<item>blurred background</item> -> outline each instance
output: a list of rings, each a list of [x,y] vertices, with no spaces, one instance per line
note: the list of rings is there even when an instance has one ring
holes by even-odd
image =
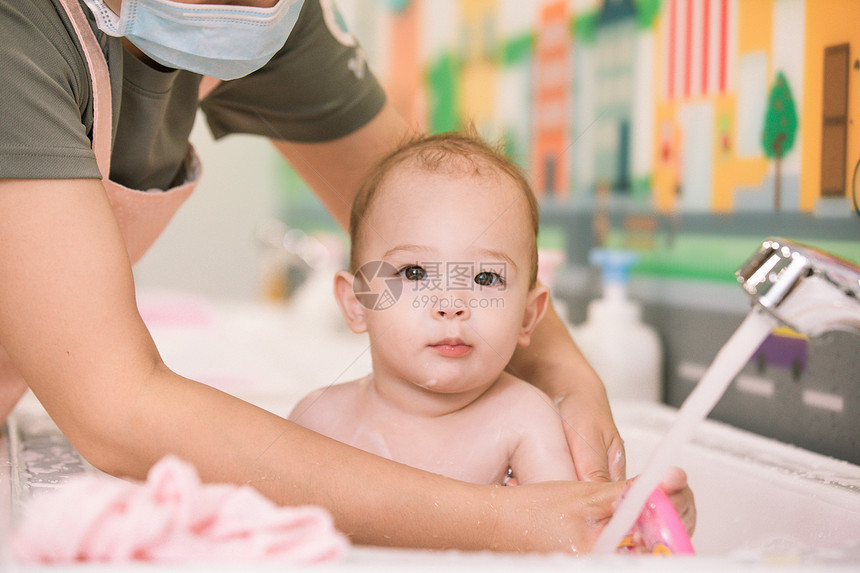
[[[782,236],[818,247],[855,262],[860,261],[860,173],[860,31],[857,0],[337,0],[341,25],[359,39],[364,56],[400,112],[416,128],[433,132],[454,130],[471,123],[526,170],[540,200],[543,274],[572,330],[588,320],[588,305],[602,294],[600,271],[588,261],[594,246],[623,249],[636,255],[626,292],[659,339],[659,400],[679,406],[750,307],[733,274],[767,236]],[[205,164],[203,184],[134,272],[140,291],[186,291],[223,300],[287,300],[306,283],[311,269],[337,267],[347,251],[346,239],[303,183],[264,139],[234,135],[214,144],[201,117],[192,138]],[[860,365],[857,336],[837,333],[813,342],[787,329],[775,331],[714,411],[713,418],[860,464]]]

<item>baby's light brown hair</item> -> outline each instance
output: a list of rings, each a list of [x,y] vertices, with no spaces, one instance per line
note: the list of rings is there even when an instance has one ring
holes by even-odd
[[[526,201],[533,234],[530,261],[530,286],[535,286],[537,277],[537,237],[539,226],[539,217],[537,200],[528,181],[520,168],[473,132],[469,131],[417,136],[410,140],[385,157],[370,170],[352,205],[349,225],[351,249],[350,266],[352,272],[356,272],[361,264],[358,259],[359,247],[367,231],[366,218],[379,190],[387,178],[400,167],[408,165],[432,173],[441,173],[449,175],[475,175],[481,177],[502,175],[512,180]]]

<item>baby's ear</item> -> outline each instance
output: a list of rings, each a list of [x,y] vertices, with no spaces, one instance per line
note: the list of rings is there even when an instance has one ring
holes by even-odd
[[[350,329],[355,333],[361,333],[366,332],[367,327],[365,317],[365,313],[366,309],[357,298],[353,289],[354,274],[341,270],[336,273],[334,280],[334,294],[343,316]]]
[[[518,341],[519,346],[528,346],[530,342],[530,338],[535,329],[548,308],[549,300],[549,288],[539,283],[529,291]]]

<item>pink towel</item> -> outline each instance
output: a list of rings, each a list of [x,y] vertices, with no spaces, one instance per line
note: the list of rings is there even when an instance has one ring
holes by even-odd
[[[103,476],[86,476],[70,482],[56,491],[38,497],[27,507],[21,525],[12,540],[12,551],[21,563],[115,562],[142,561],[169,563],[215,561],[219,563],[305,563],[332,560],[342,557],[348,548],[347,538],[335,530],[330,513],[319,507],[279,507],[249,486],[202,484],[193,466],[169,455],[150,469],[146,483],[129,482]]]

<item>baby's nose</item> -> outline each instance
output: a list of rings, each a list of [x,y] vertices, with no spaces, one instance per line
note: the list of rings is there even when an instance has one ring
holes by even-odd
[[[470,317],[470,311],[465,300],[458,298],[442,298],[437,306],[433,311],[434,317],[438,319],[459,319],[464,320]]]
[[[465,310],[446,310],[438,309],[435,311],[438,318],[450,318],[461,317],[465,315],[467,311]]]

